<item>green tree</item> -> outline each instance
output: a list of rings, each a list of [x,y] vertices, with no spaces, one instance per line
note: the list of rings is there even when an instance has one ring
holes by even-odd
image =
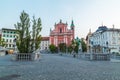
[[[85,42],[83,37],[81,40],[82,52],[86,52],[87,51],[87,47]]]
[[[6,46],[6,42],[4,41],[5,40],[0,37],[0,46],[5,47]]]
[[[68,51],[71,55],[71,53],[73,49],[71,44],[69,47],[68,45]]]
[[[42,29],[41,24],[42,26],[41,21],[41,19],[40,18],[36,19],[35,19],[34,15],[33,18],[32,23],[33,21],[32,30],[33,30],[32,33],[33,41],[32,42],[32,46],[36,47],[35,48],[35,50],[39,48],[40,45],[39,45],[41,41],[41,37],[40,33]]]
[[[81,42],[79,38],[78,37],[75,39],[75,43],[76,45],[74,50],[77,54],[78,53],[80,44]]]
[[[76,45],[74,49],[75,52],[78,53],[79,46],[78,42],[75,42]]]
[[[75,40],[72,40],[72,44],[70,45],[72,45],[73,57],[76,57],[76,45],[77,47],[76,42]]]
[[[31,52],[31,46],[33,46],[33,44],[31,44],[32,42],[31,40],[34,40],[35,39],[35,40],[38,40],[40,37],[39,34],[41,30],[41,21],[39,17],[36,21],[35,18],[33,18],[33,25],[35,27],[35,30],[32,31],[30,31],[30,27],[32,26],[30,24],[31,22],[30,21],[29,15],[25,11],[22,12],[20,16],[20,22],[17,22],[17,24],[14,25],[16,29],[16,31],[18,36],[16,43],[17,47],[20,53],[28,53]],[[35,49],[37,49],[39,46],[37,46],[38,45],[40,44],[38,42],[40,42],[39,40],[38,42],[35,43],[37,44]],[[34,39],[32,39],[33,38],[33,35],[31,35],[31,32],[33,32],[35,36],[35,38]],[[38,29],[37,31],[36,29]],[[36,32],[35,31],[36,30]],[[39,29],[40,28],[40,29]]]
[[[30,38],[30,30],[29,32],[30,24],[30,20],[29,15],[25,12],[23,11],[20,16],[20,22],[17,22],[17,24],[15,24],[15,26],[17,33],[19,37],[17,40],[16,45],[17,43],[17,47],[20,53],[28,53],[29,52]],[[28,39],[28,37],[29,37],[29,38]]]
[[[60,52],[64,52],[62,53],[66,52],[66,49],[67,47],[65,43],[61,43],[60,42],[59,47]]]
[[[55,45],[51,44],[50,46],[49,44],[49,48],[52,53],[55,53],[57,49]]]

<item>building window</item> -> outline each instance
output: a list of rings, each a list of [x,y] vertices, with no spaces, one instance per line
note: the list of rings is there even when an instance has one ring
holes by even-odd
[[[11,44],[9,44],[9,47],[11,47]]]
[[[6,39],[6,42],[8,42],[8,39]]]
[[[9,37],[9,35],[6,36]]]
[[[12,31],[11,32],[12,34]]]
[[[5,34],[2,36],[5,37]]]
[[[60,33],[62,33],[62,29],[60,27]]]
[[[15,47],[15,45],[12,46]]]
[[[12,37],[12,35],[9,36]]]
[[[15,39],[15,34],[14,37]]]
[[[2,31],[5,33],[6,33],[6,31]]]

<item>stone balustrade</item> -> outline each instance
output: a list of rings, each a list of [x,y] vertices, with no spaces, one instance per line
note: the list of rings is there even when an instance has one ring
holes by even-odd
[[[40,53],[36,52],[38,53],[19,53],[13,54],[13,59],[11,60],[20,61],[32,61],[40,59]]]
[[[80,54],[80,55],[82,59],[91,60],[110,60],[110,54],[96,53],[98,54]]]

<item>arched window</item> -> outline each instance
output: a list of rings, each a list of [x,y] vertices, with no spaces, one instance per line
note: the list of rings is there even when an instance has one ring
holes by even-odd
[[[62,33],[62,29],[60,27],[60,33]]]

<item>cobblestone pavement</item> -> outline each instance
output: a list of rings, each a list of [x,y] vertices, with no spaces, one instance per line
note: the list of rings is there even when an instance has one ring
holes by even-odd
[[[31,61],[25,62],[15,61],[11,61],[11,56],[8,56],[0,57],[0,80],[120,80],[120,63],[113,63],[109,61],[86,61],[79,59],[71,57],[62,56],[54,54],[42,54],[41,57],[42,58],[38,61]]]

